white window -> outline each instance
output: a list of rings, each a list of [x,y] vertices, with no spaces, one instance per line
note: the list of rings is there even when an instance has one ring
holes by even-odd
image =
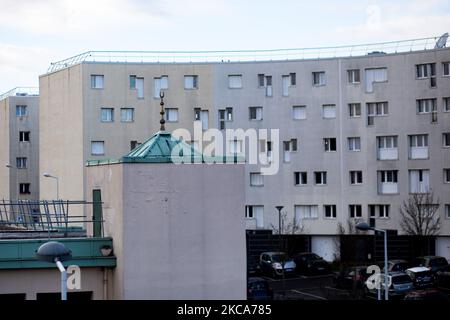
[[[91,141],[91,155],[104,155],[104,141]]]
[[[252,120],[261,121],[263,118],[263,108],[261,107],[249,107],[249,119]]]
[[[229,107],[230,108],[220,109],[218,111],[219,119],[219,130],[223,130],[226,129],[226,122],[230,122],[233,121],[233,108]]]
[[[378,171],[378,193],[381,194],[394,194],[398,193],[398,179],[397,181],[398,171],[396,170],[388,170],[384,171]]]
[[[27,106],[25,105],[17,105],[16,108],[16,116],[23,117],[21,116],[26,116],[27,114]]]
[[[246,206],[246,218],[249,219],[255,219],[256,221],[256,227],[259,228],[264,228],[264,208],[263,206],[255,205],[248,205],[250,206]]]
[[[317,185],[326,185],[327,183],[327,172],[317,171],[318,172],[314,172],[314,177],[316,186]]]
[[[436,99],[418,99],[417,101],[416,99],[417,109],[417,113],[420,114],[429,113],[437,110],[437,106]]]
[[[450,76],[450,62],[443,62],[443,76]]]
[[[363,180],[363,178],[362,171],[350,171],[350,184],[353,185],[357,185],[362,184]]]
[[[322,105],[323,111],[323,118],[327,119],[336,118],[336,106],[333,104]]]
[[[177,122],[178,120],[178,108],[166,108],[165,111],[166,117],[166,121],[171,122]]]
[[[264,184],[263,176],[261,173],[257,172],[254,172],[250,173],[250,186],[263,186]]]
[[[154,98],[160,98],[160,92],[163,90],[167,90],[168,88],[168,76],[162,76],[158,78],[154,78]]]
[[[203,110],[200,108],[194,108],[194,121],[201,121],[202,126],[202,130],[204,131],[208,130],[209,126],[209,111],[207,110]]]
[[[30,142],[30,131],[20,131],[19,134],[19,142]]]
[[[101,108],[101,122],[113,122],[114,120],[114,109],[112,108]]]
[[[282,78],[282,95],[285,96],[289,96],[289,88],[291,84],[291,79],[289,75],[283,75]]]
[[[293,152],[297,151],[297,139],[292,139],[289,141],[283,141],[283,149],[284,153],[283,154],[283,158],[284,162],[290,162],[290,153]]]
[[[386,82],[387,80],[387,68],[373,68],[369,69],[365,69],[365,80],[366,92],[373,92],[373,83]]]
[[[294,172],[294,182],[295,186],[307,185],[307,172]]]
[[[91,88],[96,89],[103,89],[104,87],[104,76],[102,75],[91,75]]]
[[[427,159],[428,157],[428,135],[424,134],[425,135],[410,135],[409,138],[409,143],[410,147],[409,152],[409,158],[412,159]]]
[[[410,190],[408,191],[411,193],[426,193],[428,192],[430,188],[429,181],[429,174],[430,174],[429,170],[410,170],[409,173]]]
[[[144,97],[144,78],[136,78],[136,84],[137,98],[139,99],[143,99]]]
[[[446,183],[450,183],[450,169],[444,169],[444,182]]]
[[[348,150],[351,151],[361,151],[361,144],[360,137],[351,137],[349,138],[348,139]]]
[[[352,70],[348,70],[348,82],[354,84],[360,83],[360,70],[358,69],[350,69]]]
[[[16,165],[17,169],[23,169],[27,168],[27,158],[25,157],[17,157],[16,160]]]
[[[362,218],[362,206],[358,204],[350,204],[349,207],[349,214],[350,218]]]
[[[134,120],[134,108],[121,108],[121,122],[133,122]]]
[[[228,78],[228,87],[231,89],[237,89],[242,88],[242,75],[229,75]]]
[[[397,142],[398,138],[397,136],[379,136],[378,138],[377,136],[378,156],[378,160],[397,160],[398,158],[398,145],[397,147],[398,140]]]
[[[333,152],[337,150],[336,147],[336,138],[324,138],[324,146],[325,152]]]
[[[272,97],[273,93],[272,86],[272,76],[265,76],[265,80],[266,94],[267,97]]]
[[[443,133],[443,146],[446,147],[450,147],[450,132],[446,132],[448,133]]]
[[[295,219],[296,223],[298,223],[303,219],[317,219],[318,217],[318,205],[297,205],[294,207],[295,215]]]
[[[293,106],[293,119],[296,120],[302,120],[306,119],[306,106]]]
[[[353,118],[356,117],[360,117],[361,115],[361,104],[359,103],[350,103],[349,105],[348,103],[349,109],[349,116]]]
[[[388,115],[388,102],[376,102],[374,103],[367,103],[368,115],[371,116],[381,116]]]
[[[431,77],[435,76],[435,63],[430,63],[426,64],[420,64],[416,65],[416,76],[418,79]]]
[[[323,71],[319,72],[314,72],[312,73],[313,77],[313,85],[316,86],[323,86],[327,83],[326,82],[325,72]]]
[[[336,212],[336,205],[324,205],[324,218],[329,219],[335,219],[337,215]]]
[[[196,75],[187,75],[185,76],[184,77],[184,88],[187,89],[198,89],[198,76]]]
[[[242,140],[238,140],[234,139],[236,140],[230,140],[228,144],[229,155],[230,154],[232,155],[237,154],[242,154],[243,152],[243,142]]]
[[[444,97],[443,100],[443,111],[446,112],[450,112],[450,97]]]

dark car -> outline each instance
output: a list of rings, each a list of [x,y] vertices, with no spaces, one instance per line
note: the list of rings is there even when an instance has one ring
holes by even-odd
[[[409,292],[404,298],[404,300],[437,300],[448,301],[449,299],[448,295],[436,289],[425,289],[421,290],[417,290]]]
[[[450,290],[450,265],[447,266],[436,272],[434,282],[435,280],[435,285],[439,288],[444,288],[442,289]]]
[[[247,283],[247,299],[250,300],[273,300],[273,291],[268,282],[268,281],[262,278],[258,277],[249,277]]]
[[[388,272],[405,272],[408,268],[412,267],[410,263],[408,261],[399,259],[397,260],[389,260],[388,263]],[[380,265],[380,267],[383,271],[384,273],[384,264]]]
[[[427,268],[425,267],[413,267],[415,268],[410,268],[406,270],[406,272],[411,278],[413,282],[415,288],[424,288],[432,286],[434,281],[432,272]]]
[[[419,257],[414,260],[412,266],[415,267],[424,267],[429,268],[432,273],[434,273],[449,265],[447,259],[443,257],[439,256],[422,256],[424,257]]]
[[[260,262],[259,260],[260,268],[261,272],[264,274],[275,277],[283,276],[283,274],[286,276],[294,273],[296,266],[295,262],[291,259],[283,252],[263,252],[260,256]]]
[[[298,274],[313,275],[323,274],[327,274],[331,273],[331,268],[330,264],[321,257],[314,253],[308,252],[303,253],[299,253],[294,255],[293,259],[296,264],[296,271]]]
[[[367,266],[356,266],[352,267],[345,268],[340,271],[335,273],[333,278],[333,282],[335,287],[345,289],[364,289],[365,283],[369,276],[371,275],[367,273]]]
[[[253,275],[253,276],[258,274],[260,270],[259,262],[258,259],[254,258],[253,256],[249,256],[247,259],[247,274],[249,275]]]

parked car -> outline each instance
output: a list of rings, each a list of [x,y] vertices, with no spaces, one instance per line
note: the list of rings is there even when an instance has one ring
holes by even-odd
[[[450,265],[447,266],[436,272],[435,276],[434,277],[435,284],[438,288],[442,288],[448,290],[450,290]]]
[[[247,274],[250,275],[256,275],[259,273],[260,269],[258,258],[259,257],[254,258],[256,257],[249,256],[247,259]]]
[[[347,289],[363,289],[366,281],[371,274],[367,274],[367,266],[355,266],[353,267],[344,268],[340,271],[335,273],[333,279],[334,286],[338,288]]]
[[[389,276],[391,277],[391,283],[389,287],[389,297],[393,298],[397,298],[399,297],[403,298],[407,293],[414,289],[413,280],[404,272],[389,272]],[[376,295],[378,290],[379,289],[368,289],[366,284],[366,293],[372,295]]]
[[[289,275],[294,273],[296,266],[295,262],[291,259],[283,252],[265,252],[260,255],[260,268],[262,273],[276,277],[283,275],[283,269],[284,271],[284,275]]]
[[[412,267],[410,263],[409,262],[405,260],[398,259],[396,260],[389,260],[388,263],[388,272],[405,272],[408,268]],[[380,266],[383,271],[381,272],[384,272],[384,262],[381,266],[380,264]]]
[[[300,253],[294,255],[293,259],[296,264],[296,272],[299,274],[315,275],[320,274],[327,274],[331,273],[331,265],[321,257],[314,253],[308,252]]]
[[[417,267],[426,267],[430,269],[432,273],[434,273],[445,267],[449,265],[447,259],[443,257],[439,256],[422,256],[424,257],[419,257],[414,260],[412,266]]]
[[[270,286],[268,281],[262,278],[258,277],[250,277],[247,281],[247,299],[250,300],[273,300],[274,295],[273,292],[272,288]]]
[[[406,270],[406,272],[411,278],[414,284],[415,289],[416,288],[422,288],[429,287],[433,285],[433,275],[431,271],[431,270],[426,267],[414,267]]]
[[[446,294],[436,289],[424,289],[422,290],[415,290],[408,293],[404,298],[404,300],[443,300],[448,301],[450,297]]]

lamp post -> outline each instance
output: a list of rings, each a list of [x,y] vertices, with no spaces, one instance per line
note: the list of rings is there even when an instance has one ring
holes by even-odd
[[[357,230],[365,231],[372,230],[384,233],[384,258],[385,262],[384,273],[384,286],[385,300],[389,300],[389,291],[387,286],[388,278],[388,264],[387,243],[387,230],[379,229],[372,227],[368,224],[365,222],[361,222],[356,225]],[[379,294],[377,299],[381,300],[381,298]]]
[[[279,222],[278,226],[279,226],[279,248],[280,254],[282,251],[282,240],[281,236],[282,228],[281,210],[283,209],[283,206],[276,206],[277,211],[278,209]],[[281,262],[282,272],[282,279],[283,295],[285,295],[285,274],[284,270],[285,264],[284,258],[283,257]]]
[[[67,300],[67,272],[62,263],[64,261],[72,259],[71,251],[62,243],[54,241],[50,241],[41,245],[36,251],[36,258],[39,260],[48,262],[55,263],[61,274],[61,300]]]
[[[59,181],[58,177],[52,175],[48,173],[44,173],[43,176],[48,178],[52,178],[56,180],[56,188],[57,196],[57,200],[59,200]]]

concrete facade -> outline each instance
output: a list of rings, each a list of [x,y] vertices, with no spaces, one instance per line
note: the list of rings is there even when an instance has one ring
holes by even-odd
[[[105,234],[114,238],[114,252],[117,259],[117,265],[113,272],[114,292],[114,299],[246,299],[246,259],[244,218],[241,213],[241,209],[244,204],[243,164],[219,164],[215,165],[199,164],[176,165],[171,163],[118,163],[117,164],[87,166],[87,186],[88,199],[92,198],[92,190],[100,188],[104,205]]]
[[[28,95],[24,93],[8,95],[0,101],[0,164],[0,199],[9,199],[13,200],[22,199],[39,199],[39,97],[36,95]],[[29,132],[29,141],[20,141],[21,132]],[[29,184],[29,191],[24,189],[21,193],[19,189],[20,184]],[[18,158],[25,158],[26,164],[22,162],[22,166],[18,166]],[[21,108],[21,111],[16,111],[16,108]]]
[[[294,219],[296,205],[317,205],[317,216],[310,218],[300,217],[303,233],[314,235],[333,235],[338,233],[337,223],[347,226],[348,221],[367,220],[369,216],[369,205],[389,205],[389,217],[376,216],[376,227],[400,230],[399,207],[410,196],[408,171],[416,169],[429,170],[429,185],[441,203],[439,214],[442,219],[441,235],[450,235],[450,222],[445,211],[445,205],[450,203],[450,184],[444,182],[444,169],[450,168],[450,148],[443,146],[443,133],[450,132],[450,112],[444,111],[444,98],[450,96],[450,77],[443,74],[443,63],[450,61],[450,48],[405,53],[329,59],[233,63],[235,62],[178,64],[174,63],[82,63],[40,77],[41,105],[41,169],[54,168],[54,174],[61,177],[61,197],[65,199],[81,198],[89,194],[83,162],[92,159],[115,158],[129,151],[131,141],[141,142],[158,129],[159,99],[154,97],[154,78],[168,75],[168,87],[165,91],[166,108],[178,108],[178,121],[166,123],[167,129],[185,128],[192,130],[195,108],[208,109],[209,127],[218,127],[219,109],[233,108],[232,121],[226,122],[226,128],[280,128],[280,142],[297,138],[298,150],[290,153],[290,162],[284,164],[282,149],[279,155],[280,167],[278,174],[264,177],[264,186],[250,187],[250,173],[259,171],[259,166],[245,165],[245,204],[263,206],[263,229],[279,224],[275,205],[283,205],[290,222]],[[377,140],[378,136],[397,136],[398,160],[377,160]],[[428,156],[423,159],[410,159],[409,135],[428,134]],[[390,194],[379,194],[379,171],[396,169],[398,177],[397,191]],[[416,75],[416,65],[435,63],[436,87],[430,87],[430,78],[419,79]],[[368,92],[365,82],[370,68],[386,68],[387,79],[373,84],[373,92]],[[417,99],[437,99],[436,122],[431,121],[432,113],[418,114]],[[388,103],[387,115],[373,117],[374,123],[368,125],[368,103]],[[134,75],[144,78],[144,95],[138,99],[136,89],[130,89],[129,76]],[[266,96],[266,88],[259,85],[258,74],[272,75],[272,96]],[[296,84],[288,87],[288,95],[283,95],[282,76],[296,73]],[[198,89],[184,89],[184,75],[198,75]],[[114,122],[100,122],[100,108],[114,108]],[[134,122],[120,122],[120,108],[134,108]],[[91,141],[104,141],[104,155],[90,155]],[[303,186],[294,186],[294,174],[297,170],[307,172],[307,183]],[[262,121],[249,120],[249,107],[263,107]],[[315,171],[327,171],[327,185],[315,185],[313,176]],[[306,106],[306,119],[293,120],[293,106]],[[349,171],[362,171],[362,184],[350,185]],[[103,75],[103,89],[91,89],[91,75]],[[242,88],[229,88],[229,75],[241,75]],[[360,151],[348,151],[348,140],[352,137],[360,137]],[[336,138],[336,151],[324,152],[324,138]],[[313,85],[313,72],[325,72],[325,85]],[[323,105],[335,105],[335,118],[323,118]],[[361,116],[349,117],[349,103],[360,103]],[[324,205],[336,205],[336,218],[325,218]],[[41,198],[49,198],[52,193],[49,185],[41,179]],[[360,82],[349,83],[348,70],[359,69]],[[361,205],[361,217],[350,218],[349,205]],[[248,228],[256,228],[255,217],[247,219]],[[243,206],[239,211],[243,216],[246,210]],[[67,154],[63,159],[55,154]]]

